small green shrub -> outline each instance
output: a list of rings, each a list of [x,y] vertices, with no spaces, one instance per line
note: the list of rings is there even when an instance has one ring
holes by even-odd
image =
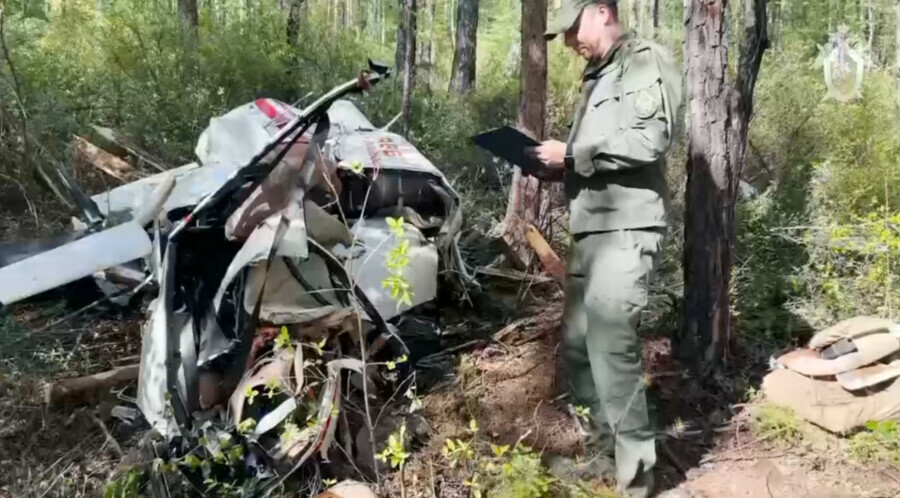
[[[140,497],[141,483],[144,473],[136,469],[132,469],[105,485],[103,494],[103,498],[136,498]]]
[[[794,443],[802,438],[800,426],[801,422],[790,409],[766,402],[754,409],[751,420],[751,429],[758,439],[771,440],[788,443]]]
[[[900,424],[896,421],[872,421],[866,424],[866,430],[855,435],[850,439],[849,451],[851,458],[862,463],[879,462],[889,462],[895,464],[900,464]]]

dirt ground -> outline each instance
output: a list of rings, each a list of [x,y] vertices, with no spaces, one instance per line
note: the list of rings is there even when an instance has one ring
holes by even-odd
[[[140,437],[129,425],[110,417],[110,409],[117,404],[127,404],[134,387],[82,407],[47,408],[44,404],[45,384],[55,379],[95,373],[138,362],[140,344],[139,317],[137,313],[108,314],[104,316],[71,321],[60,327],[43,332],[33,332],[63,312],[58,306],[29,305],[17,307],[12,317],[0,317],[0,454],[0,498],[72,496],[73,497],[98,496],[111,472]]]
[[[662,410],[661,422],[670,424],[679,419],[687,423],[683,437],[664,439],[659,443],[658,474],[660,496],[705,498],[722,497],[815,498],[900,497],[900,469],[884,466],[863,467],[846,460],[843,451],[844,441],[811,427],[804,428],[803,443],[791,446],[755,439],[747,423],[753,406],[729,403],[726,398],[713,396],[696,381],[685,375],[672,357],[668,338],[649,335],[644,341],[644,364],[654,380],[652,388]],[[576,455],[582,452],[578,419],[567,410],[560,372],[559,341],[561,306],[558,302],[524,314],[530,318],[513,322],[495,335],[495,343],[461,357],[456,376],[425,398],[425,410],[431,431],[429,444],[417,452],[409,468],[412,484],[407,490],[410,496],[468,496],[458,474],[448,466],[439,449],[448,438],[466,438],[469,420],[477,419],[481,432],[497,444],[515,445],[519,441],[538,451]],[[752,383],[754,377],[745,372],[738,384]]]

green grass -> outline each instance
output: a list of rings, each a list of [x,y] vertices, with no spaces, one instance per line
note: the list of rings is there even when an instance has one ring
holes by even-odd
[[[750,423],[752,431],[758,440],[763,440],[786,443],[795,443],[802,439],[801,422],[791,409],[779,406],[768,402],[765,402],[753,409],[752,417]]]

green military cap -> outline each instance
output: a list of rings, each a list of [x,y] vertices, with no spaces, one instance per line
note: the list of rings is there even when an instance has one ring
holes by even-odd
[[[570,29],[576,22],[582,10],[589,5],[602,4],[615,7],[618,0],[561,0],[561,4],[559,8],[554,11],[548,23],[548,27],[545,33],[545,38],[549,40],[554,38]]]

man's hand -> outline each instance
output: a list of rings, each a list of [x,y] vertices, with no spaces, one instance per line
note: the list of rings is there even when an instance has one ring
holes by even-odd
[[[542,144],[532,149],[534,155],[546,166],[551,168],[564,166],[565,155],[567,147],[565,143],[555,140],[542,141]]]
[[[534,174],[538,179],[546,181],[558,181],[562,179],[564,171],[564,166],[567,144],[556,140],[543,141],[539,146],[530,149],[529,153],[544,165],[545,169]]]

